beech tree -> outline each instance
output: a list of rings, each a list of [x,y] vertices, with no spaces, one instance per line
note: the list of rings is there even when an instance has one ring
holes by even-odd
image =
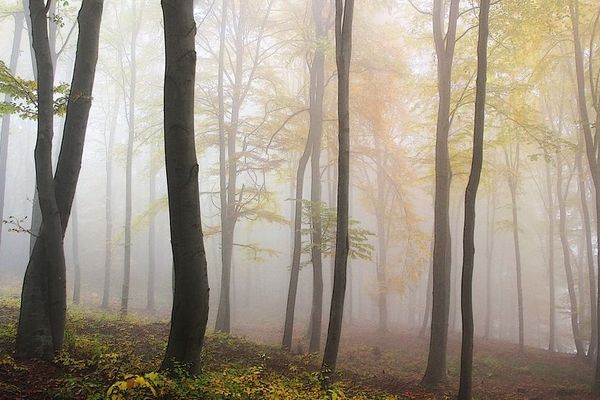
[[[174,281],[173,304],[168,345],[161,369],[169,371],[179,365],[195,375],[200,371],[200,355],[208,318],[209,296],[206,255],[204,246],[201,221],[198,181],[199,166],[197,162],[194,129],[194,103],[196,58],[195,45],[196,28],[193,16],[193,0],[162,0],[165,42],[164,119],[165,158],[169,204],[170,228],[173,257]]]
[[[48,40],[47,7],[42,0],[31,0],[29,5],[31,15],[33,44],[36,58],[38,91],[38,132],[35,152],[36,182],[42,215],[42,223],[40,233],[36,241],[25,273],[16,343],[17,356],[50,359],[63,345],[66,314],[66,279],[63,241],[71,210],[80,169],[87,123],[92,100],[92,92],[98,55],[99,33],[104,0],[84,0],[78,15],[79,31],[76,56],[59,159],[54,177],[52,173],[53,101],[53,64]]]

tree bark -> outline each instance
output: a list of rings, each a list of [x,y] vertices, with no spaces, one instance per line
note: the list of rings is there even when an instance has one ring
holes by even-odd
[[[483,159],[483,144],[485,124],[485,115],[487,72],[487,50],[489,31],[489,20],[490,0],[482,0],[480,4],[477,54],[478,60],[476,90],[473,144],[473,151],[470,174],[465,194],[465,211],[463,241],[463,263],[461,289],[462,338],[460,380],[458,399],[468,400],[472,398],[473,344],[474,329],[473,306],[473,295],[472,291],[475,249],[475,239],[476,197],[481,174]]]
[[[63,241],[71,210],[80,169],[84,142],[92,94],[98,50],[99,33],[103,4],[103,0],[84,0],[78,15],[79,33],[75,63],[60,153],[55,175],[52,179],[53,65],[48,39],[47,18],[44,1],[32,0],[30,4],[33,32],[32,31],[38,74],[38,139],[35,152],[37,185],[43,222],[39,237],[35,242],[24,280],[17,340],[17,356],[49,359],[62,347],[66,314],[65,264],[63,246]]]
[[[450,112],[452,69],[456,36],[456,29],[459,12],[459,0],[451,0],[447,32],[443,32],[443,21],[445,13],[443,0],[434,0],[433,7],[433,32],[437,61],[438,93],[439,99],[436,130],[435,164],[434,238],[433,261],[433,283],[431,331],[427,367],[421,383],[427,387],[434,387],[446,380],[447,375],[446,364],[448,325],[450,298],[451,262],[451,245],[449,217],[449,196],[451,180],[451,168],[448,147],[448,138],[450,126]]]
[[[202,231],[198,182],[198,167],[194,131],[194,99],[196,58],[195,45],[196,26],[193,16],[193,0],[162,0],[165,42],[164,119],[165,156],[169,205],[170,226],[175,282],[170,334],[165,357],[161,365],[161,370],[172,371],[174,367],[183,366],[189,373],[196,374],[200,371],[200,355],[207,323],[209,303],[209,291],[207,273],[207,264]]]
[[[349,201],[350,149],[350,120],[349,109],[350,69],[352,45],[352,30],[354,6],[354,0],[336,0],[335,18],[336,62],[338,74],[338,109],[339,139],[337,205],[336,242],[334,279],[327,337],[321,370],[325,386],[329,385],[335,372],[341,335],[346,284],[346,272],[349,247],[348,227]]]

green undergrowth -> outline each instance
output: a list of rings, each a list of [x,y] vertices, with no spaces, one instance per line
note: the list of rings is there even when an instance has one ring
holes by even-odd
[[[30,380],[29,385],[43,385],[44,398],[55,399],[127,400],[132,399],[200,399],[205,400],[238,399],[258,400],[267,399],[397,399],[385,393],[355,387],[350,381],[341,380],[325,393],[321,388],[317,373],[318,357],[314,355],[291,355],[271,346],[260,345],[245,339],[214,333],[206,335],[202,357],[203,371],[199,376],[189,376],[180,368],[166,376],[155,371],[160,364],[168,334],[167,323],[132,317],[122,318],[115,314],[70,307],[66,331],[64,349],[52,363],[20,363],[12,357],[18,312],[18,302],[13,299],[0,299],[0,313],[4,320],[0,327],[0,372],[5,381],[0,388],[0,393],[27,394],[18,383],[24,379]]]

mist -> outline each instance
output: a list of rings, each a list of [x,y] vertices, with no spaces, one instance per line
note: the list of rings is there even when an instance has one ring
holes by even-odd
[[[209,349],[226,335],[274,358],[310,356],[306,371],[319,371],[320,354],[326,354],[321,368],[339,391],[349,398],[441,398],[594,398],[600,380],[593,377],[598,349],[598,168],[600,31],[598,3],[592,1],[548,2],[428,0],[401,1],[187,0],[159,1],[98,1],[101,19],[89,117],[83,126],[81,167],[66,180],[76,187],[60,246],[64,253],[67,333],[64,346],[49,357],[78,354],[71,335],[94,335],[96,331],[79,331],[75,321],[108,318],[115,327],[122,323],[176,325],[177,308],[198,316],[190,300],[200,289],[184,288],[206,271],[206,293],[208,313],[198,341]],[[62,135],[71,111],[77,52],[84,51],[77,16],[85,1],[48,1],[45,24],[30,18],[30,1],[1,0],[0,7],[0,79],[2,127],[0,158],[3,220],[0,247],[0,318],[8,328],[0,336],[0,356],[21,360],[19,308],[28,295],[23,283],[36,240],[46,239],[50,218],[36,198],[43,192],[34,154],[44,98],[32,38],[36,25],[45,25],[53,70],[52,145],[48,148],[54,173],[65,146]],[[181,236],[174,236],[177,226],[192,221],[168,207],[188,207],[194,196],[175,202],[175,177],[191,159],[197,157],[198,232],[203,260],[184,272]],[[464,192],[476,173],[476,132],[481,133],[481,169],[472,206],[473,220],[472,308],[475,362],[471,372],[460,369],[465,329],[461,308],[469,275],[463,247],[470,215]],[[193,45],[169,66],[165,37],[185,35],[167,20],[168,7],[193,10],[193,18],[179,24],[196,27]],[[97,380],[102,396],[127,373],[142,375],[158,368],[169,336],[165,327],[146,361]],[[342,312],[340,358],[331,365],[332,317]],[[349,170],[344,173],[343,154],[344,120],[349,128]],[[251,362],[244,351],[231,349],[233,359],[222,368]],[[337,113],[344,101],[344,72],[349,72],[348,114]],[[90,392],[62,390],[57,398],[92,398]],[[223,371],[204,358],[189,371]],[[318,398],[288,391],[288,397],[264,394],[239,398]],[[165,104],[168,83],[181,99],[192,102]],[[335,230],[347,216],[346,251]],[[482,34],[483,3],[489,10],[489,37]],[[474,374],[473,395],[463,387],[464,373]],[[57,382],[77,374],[61,363]],[[169,160],[168,140],[180,140],[177,154]],[[190,72],[179,64],[185,55],[196,62]],[[193,110],[166,127],[168,116]],[[18,392],[25,398],[52,398],[45,394]],[[134,338],[144,342],[144,330],[132,330]],[[52,192],[58,197],[62,187],[55,177]],[[15,396],[0,386],[0,398]],[[238,398],[232,393],[208,398]],[[188,295],[177,301],[177,291]]]

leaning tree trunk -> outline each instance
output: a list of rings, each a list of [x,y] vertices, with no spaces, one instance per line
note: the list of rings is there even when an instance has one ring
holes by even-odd
[[[482,0],[480,4],[477,55],[478,59],[476,89],[473,146],[473,152],[471,166],[471,171],[465,193],[465,211],[463,241],[463,265],[461,287],[462,342],[461,353],[460,382],[458,399],[465,400],[470,400],[472,396],[473,348],[474,325],[473,310],[473,278],[475,247],[475,231],[476,197],[482,169],[483,157],[483,144],[485,124],[485,115],[487,72],[487,50],[489,31],[489,18],[490,0]]]
[[[338,74],[338,110],[339,140],[337,206],[336,242],[334,278],[327,337],[321,369],[324,385],[328,386],[335,372],[342,328],[346,283],[346,272],[349,249],[348,222],[349,206],[350,145],[350,123],[349,108],[350,68],[352,45],[352,29],[354,5],[354,0],[336,0],[335,21],[336,55],[336,62]]]
[[[4,204],[5,200],[6,178],[9,139],[11,118],[10,114],[2,115],[2,121],[0,131],[0,220],[3,219]],[[20,52],[24,22],[24,13],[18,12],[13,14],[14,18],[14,33],[10,60],[9,63],[9,70],[13,76],[16,72]],[[11,103],[12,97],[7,94],[3,100],[7,103]],[[3,228],[0,225],[0,243],[1,243]]]
[[[584,58],[579,31],[579,13],[577,0],[570,0],[569,7],[573,37],[577,87],[577,102],[582,132],[585,142],[585,146],[588,163],[593,182],[596,212],[596,227],[597,237],[600,230],[600,188],[600,178],[599,163],[596,144],[600,133],[600,126],[596,123],[596,131],[593,137],[587,106],[585,81]],[[597,395],[600,394],[600,351],[596,351],[596,361],[594,377],[592,385],[592,392]],[[596,350],[600,349],[600,334],[597,334],[596,341],[597,339]],[[600,332],[600,318],[596,318],[597,328],[597,332]],[[597,305],[597,309],[600,309],[600,295],[596,297]],[[600,252],[597,253],[597,263],[600,267]],[[598,281],[597,287],[600,288],[600,272],[597,276]]]
[[[92,97],[92,91],[98,54],[99,31],[103,5],[103,0],[84,0],[78,16],[79,34],[71,90],[68,102],[63,137],[55,176],[52,180],[52,156],[53,70],[47,30],[45,5],[43,1],[32,0],[30,4],[38,77],[38,141],[35,147],[37,184],[43,222],[39,237],[35,242],[24,281],[17,339],[17,356],[28,357],[49,358],[62,347],[66,314],[65,264],[63,246],[63,241],[70,214],[80,170],[87,123]]]
[[[200,372],[200,355],[208,318],[209,294],[206,257],[203,239],[199,199],[198,172],[194,131],[194,99],[196,58],[195,45],[196,26],[193,16],[193,0],[162,0],[166,57],[164,87],[165,156],[169,205],[170,226],[175,284],[169,339],[161,370],[172,371],[175,367],[184,369],[193,374]]]
[[[562,162],[557,151],[557,194],[559,210],[559,232],[563,253],[563,261],[567,282],[570,305],[570,318],[573,337],[578,356],[584,356],[585,352],[581,338],[579,326],[579,317],[577,300],[573,272],[571,262],[571,251],[567,235],[567,230],[566,221],[567,217],[566,208],[566,195],[569,190],[570,177],[567,181],[567,185],[563,193]]]
[[[433,31],[437,60],[438,82],[438,94],[439,98],[436,131],[435,160],[434,241],[433,258],[433,281],[431,333],[426,371],[422,380],[422,384],[428,387],[433,387],[446,380],[448,322],[449,316],[451,268],[451,245],[449,217],[449,196],[451,180],[451,169],[448,146],[448,140],[450,125],[450,113],[452,66],[454,55],[457,22],[459,14],[459,0],[451,0],[447,31],[444,35],[443,29],[445,12],[444,0],[433,0]]]

